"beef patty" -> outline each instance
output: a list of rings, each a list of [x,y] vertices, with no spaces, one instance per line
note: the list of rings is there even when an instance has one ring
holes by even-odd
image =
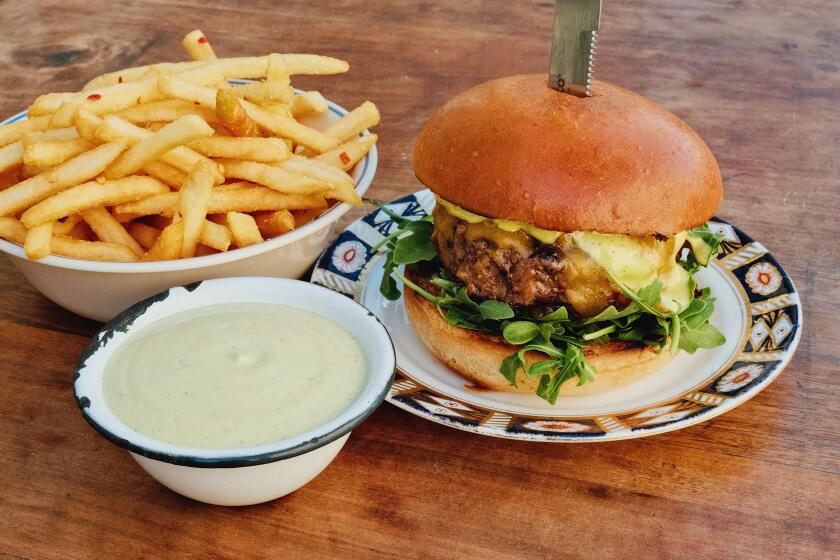
[[[625,305],[629,302],[609,278],[603,268],[577,247],[570,236],[562,235],[551,245],[542,244],[523,231],[510,232],[499,229],[490,221],[468,223],[452,216],[438,204],[434,209],[435,227],[433,239],[437,246],[443,266],[464,284],[469,294],[478,297],[504,301],[512,305],[527,306],[542,306],[567,305],[581,317],[593,316],[611,304]]]

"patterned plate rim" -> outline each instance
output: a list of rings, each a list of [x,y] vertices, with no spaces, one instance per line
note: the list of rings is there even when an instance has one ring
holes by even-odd
[[[769,251],[738,228],[716,217],[709,224],[725,236],[717,267],[737,286],[748,312],[747,328],[734,359],[698,386],[668,400],[632,410],[605,416],[546,417],[530,414],[520,414],[465,402],[419,382],[400,368],[386,399],[390,403],[425,419],[458,429],[489,436],[532,441],[577,442],[609,441],[642,437],[673,431],[711,419],[749,400],[770,384],[792,359],[802,333],[802,309],[794,283]],[[369,249],[391,231],[394,222],[378,209],[349,225],[319,257],[310,281],[340,292],[360,302],[367,274],[379,259]],[[429,190],[422,190],[391,202],[387,206],[398,214],[411,218],[424,217],[433,205],[433,197]]]

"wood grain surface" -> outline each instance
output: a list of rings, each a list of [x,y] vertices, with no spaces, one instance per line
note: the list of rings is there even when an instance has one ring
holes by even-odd
[[[840,550],[840,330],[837,319],[840,296],[840,5],[830,0],[614,0],[605,3],[596,76],[642,92],[688,121],[706,140],[718,158],[725,178],[727,198],[719,212],[772,250],[799,286],[805,310],[803,339],[795,359],[775,383],[750,402],[722,416],[687,429],[646,439],[602,444],[544,445],[485,438],[435,425],[385,404],[354,433],[342,454],[319,478],[293,495],[268,504],[238,509],[206,506],[181,497],[158,485],[123,451],[106,442],[86,425],[72,400],[71,373],[78,354],[98,325],[62,310],[38,294],[5,259],[0,262],[0,557],[5,558],[541,558],[836,558]],[[347,108],[371,98],[381,108],[380,165],[371,194],[387,200],[420,188],[410,168],[414,137],[432,110],[461,89],[504,74],[547,71],[553,2],[466,1],[208,2],[139,1],[128,3],[72,0],[46,2],[0,1],[0,114],[15,114],[43,92],[75,90],[99,72],[181,57],[182,34],[201,26],[220,55],[237,56],[272,52],[313,52],[346,58],[352,65],[348,76],[298,79],[297,86],[316,87]]]

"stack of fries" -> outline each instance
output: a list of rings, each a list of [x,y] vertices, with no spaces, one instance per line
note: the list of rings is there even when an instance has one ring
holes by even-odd
[[[53,254],[82,259],[125,262],[187,258],[243,247],[283,234],[315,218],[337,201],[361,204],[350,171],[376,143],[376,135],[359,135],[380,121],[376,105],[367,101],[322,132],[298,122],[299,117],[327,111],[328,104],[318,91],[295,93],[289,82],[292,74],[338,74],[350,69],[344,60],[305,54],[271,54],[266,56],[219,59],[200,29],[186,35],[183,45],[194,61],[148,65],[105,74],[89,82],[81,92],[47,94],[37,98],[28,111],[28,120],[0,127],[0,237],[24,246],[27,257],[34,260]],[[260,79],[243,85],[230,85],[230,78]]]

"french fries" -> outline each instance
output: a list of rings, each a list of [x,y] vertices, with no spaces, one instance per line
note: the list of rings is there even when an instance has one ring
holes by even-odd
[[[0,216],[11,215],[65,189],[82,183],[98,175],[115,159],[126,149],[127,145],[124,141],[118,140],[98,147],[69,160],[53,170],[35,176],[0,192]]]
[[[29,108],[27,112],[29,118],[44,115],[49,115],[57,111],[63,103],[73,97],[75,93],[49,93],[38,97]]]
[[[25,149],[22,156],[23,162],[27,165],[38,167],[53,167],[62,163],[71,158],[86,152],[94,147],[91,143],[82,138],[76,137],[77,138],[55,139],[46,139],[34,143],[30,143]]]
[[[232,240],[232,233],[225,225],[212,222],[204,219],[199,238],[200,244],[214,249],[218,251],[227,251],[231,244]]]
[[[327,203],[322,195],[297,195],[280,193],[272,189],[264,187],[247,188],[224,190],[213,189],[208,201],[208,214],[217,213],[224,213],[232,211],[246,213],[264,210],[301,209],[327,209]],[[166,217],[172,217],[177,209],[179,198],[178,193],[173,192],[150,196],[137,202],[122,204],[115,207],[116,212],[144,216],[157,214]]]
[[[248,214],[236,212],[228,212],[226,216],[228,226],[232,233],[233,239],[238,247],[243,247],[262,242],[263,240],[256,222],[252,216]]]
[[[196,114],[209,123],[215,121],[215,112],[188,102],[177,99],[166,99],[159,101],[128,108],[116,112],[113,114],[132,123],[170,122],[187,115]]]
[[[190,142],[189,147],[201,154],[213,158],[220,158],[237,159],[255,162],[272,163],[280,162],[289,158],[291,154],[285,142],[277,138],[237,137],[228,137],[215,135]]]
[[[102,206],[87,209],[80,213],[81,218],[87,223],[99,239],[105,242],[120,244],[126,246],[134,252],[138,257],[142,257],[145,253],[144,249],[114,217]]]
[[[48,221],[60,219],[75,213],[98,206],[112,206],[126,203],[169,191],[167,186],[153,178],[140,176],[132,176],[110,181],[99,182],[93,181],[65,190],[31,207],[21,215],[20,220],[26,227],[30,228]]]
[[[150,250],[154,245],[161,232],[161,230],[143,223],[141,222],[133,221],[127,226],[127,231],[144,250]]]
[[[179,210],[183,223],[183,234],[181,254],[181,258],[188,258],[194,256],[195,251],[205,220],[209,198],[214,185],[213,180],[213,171],[210,165],[200,161],[193,169],[187,178],[179,194]]]
[[[142,168],[143,172],[167,184],[175,190],[179,190],[182,186],[186,179],[187,174],[180,170],[168,164],[161,161],[149,161]]]
[[[18,141],[0,148],[0,174],[21,164],[23,160],[24,149],[21,141]]]
[[[136,172],[146,164],[161,157],[175,148],[201,138],[213,135],[214,131],[205,121],[196,115],[187,115],[165,126],[142,140],[127,150],[105,170],[104,174],[107,179],[116,179]],[[193,167],[204,166],[212,178],[213,168],[211,163],[200,159]]]
[[[249,116],[262,128],[279,137],[287,138],[298,144],[302,145],[319,153],[327,151],[335,147],[339,142],[336,138],[299,123],[292,118],[281,114],[271,112],[244,100],[242,104]]]
[[[20,221],[12,217],[0,217],[0,238],[22,245],[24,243],[27,236],[27,229]]]
[[[211,60],[217,58],[214,51],[207,38],[200,29],[196,29],[185,36],[182,42],[183,46],[192,59],[197,61],[206,60]]]
[[[272,238],[283,234],[295,228],[295,218],[289,210],[281,210],[273,212],[263,212],[255,213],[254,217],[260,232],[264,238]]]
[[[298,174],[291,173],[283,169],[266,164],[236,160],[221,160],[227,178],[242,179],[269,187],[279,192],[285,193],[306,195],[319,193],[325,190],[325,182]]]
[[[261,82],[255,82],[231,88],[229,92],[238,97],[242,97],[249,101],[262,105],[277,103],[289,103],[295,95],[290,83],[290,77],[280,54],[272,54],[268,56],[266,76],[266,80]]]
[[[151,137],[154,133],[148,130],[141,128],[115,116],[108,116],[96,130],[96,136],[103,141],[109,141],[117,139],[123,139],[133,144]],[[198,161],[207,160],[203,156],[185,146],[178,146],[161,155],[160,160],[188,173]],[[222,183],[224,178],[217,165],[214,169],[215,182]]]
[[[82,219],[81,214],[73,214],[61,221],[57,221],[54,226],[53,233],[57,235],[68,235],[79,223]]]
[[[349,141],[328,152],[317,155],[314,159],[321,161],[338,168],[348,171],[354,167],[370,150],[376,142],[378,138],[376,134],[370,134]]]
[[[44,115],[17,122],[0,127],[0,148],[20,140],[25,133],[36,131],[43,131],[49,128],[51,117],[48,115]]]
[[[183,244],[183,224],[180,222],[173,223],[164,228],[152,247],[141,260],[149,261],[160,260],[173,260],[179,258]]]
[[[345,61],[319,55],[274,53],[255,57],[218,58],[205,34],[196,29],[185,36],[182,43],[192,61],[161,63],[121,70],[92,79],[82,91],[50,93],[37,97],[28,110],[28,119],[0,127],[0,238],[21,245],[28,259],[41,259],[51,254],[73,258],[125,262],[191,258],[248,246],[286,233],[320,216],[336,202],[362,204],[349,171],[372,149],[377,136],[360,133],[380,120],[374,104],[364,103],[324,131],[298,122],[301,116],[327,112],[330,104],[316,91],[295,93],[289,77],[301,74],[338,74],[350,69]],[[226,80],[235,78],[257,80],[243,85],[230,85]]]
[[[132,262],[138,260],[137,256],[126,246],[119,244],[96,241],[91,241],[59,236],[53,236],[51,243],[51,250],[53,254],[77,259],[120,262]]]
[[[325,98],[318,91],[304,91],[292,98],[290,110],[293,117],[298,117],[313,113],[322,113],[327,111],[329,107]]]
[[[105,74],[91,81],[84,87],[84,91],[115,85],[121,83],[129,83],[138,81],[153,67],[162,75],[169,75],[207,65],[206,61],[195,61],[191,62],[166,63],[130,68]],[[290,75],[323,75],[343,73],[349,71],[349,64],[345,61],[325,56],[306,54],[281,54],[282,59]],[[222,70],[225,78],[248,78],[255,79],[267,77],[267,56],[261,57],[245,57],[218,59],[214,61]]]
[[[369,101],[365,101],[364,103],[340,119],[324,131],[326,135],[336,138],[341,142],[345,142],[357,135],[364,130],[372,127],[379,123],[380,115],[375,105]]]
[[[215,114],[222,126],[234,136],[239,137],[257,137],[261,136],[259,128],[254,120],[249,117],[239,100],[231,93],[223,88],[216,91],[216,97]]]
[[[24,250],[27,257],[32,260],[37,260],[45,257],[49,255],[51,251],[51,243],[52,239],[54,222],[47,222],[28,229],[24,243]]]

